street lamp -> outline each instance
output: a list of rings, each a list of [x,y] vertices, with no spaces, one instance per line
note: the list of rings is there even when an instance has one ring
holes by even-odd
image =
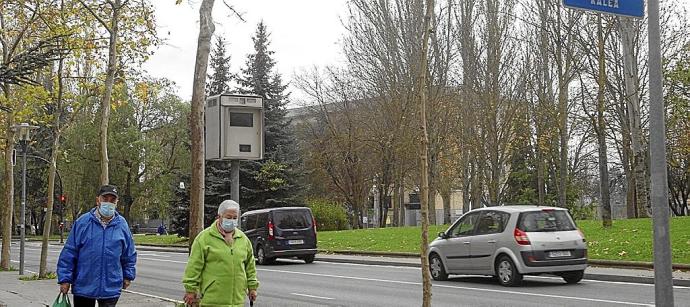
[[[22,165],[22,195],[21,206],[20,229],[20,258],[19,275],[24,275],[25,241],[25,226],[26,188],[26,162],[28,147],[28,142],[30,141],[31,131],[38,128],[37,126],[32,126],[27,123],[23,123],[12,127],[17,134],[22,148]]]

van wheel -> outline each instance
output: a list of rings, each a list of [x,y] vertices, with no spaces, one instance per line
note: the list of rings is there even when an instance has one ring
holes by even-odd
[[[582,280],[584,276],[584,270],[579,270],[581,271],[573,271],[563,272],[561,273],[561,277],[565,280],[567,284],[575,284]]]
[[[272,258],[270,258],[266,257],[264,248],[261,245],[257,248],[257,252],[256,259],[259,265],[266,265],[271,263],[275,260]]]
[[[448,275],[446,271],[442,261],[439,255],[435,253],[431,255],[429,262],[429,268],[433,279],[439,281],[444,281],[448,279]]]
[[[309,264],[313,263],[315,259],[315,255],[308,255],[300,257],[305,263]]]
[[[509,287],[518,286],[522,283],[523,275],[518,272],[517,268],[511,259],[507,255],[502,255],[496,263],[495,270],[498,280],[501,285]]]

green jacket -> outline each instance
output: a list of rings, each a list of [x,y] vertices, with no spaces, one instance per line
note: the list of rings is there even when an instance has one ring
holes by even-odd
[[[257,278],[252,246],[251,242],[243,232],[236,228],[234,235],[234,241],[232,245],[226,243],[214,222],[211,226],[202,231],[196,238],[193,243],[183,279],[183,284],[187,292],[194,292],[202,294],[200,306],[243,306],[249,289],[257,289],[259,285]]]

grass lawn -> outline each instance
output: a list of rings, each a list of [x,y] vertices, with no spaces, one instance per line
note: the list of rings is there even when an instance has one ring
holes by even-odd
[[[184,247],[188,246],[187,239],[183,237],[179,237],[176,235],[161,235],[163,236],[155,235],[134,235],[135,244],[139,244],[158,245],[167,246],[171,245]]]
[[[636,261],[652,262],[652,234],[651,219],[632,219],[630,220],[617,220],[613,222],[613,227],[609,229],[604,229],[599,221],[578,221],[578,225],[585,234],[589,247],[589,258],[596,259]],[[326,232],[318,232],[319,249],[324,251],[333,250],[400,252],[418,253],[420,248],[420,228],[416,227],[370,229]],[[673,263],[690,264],[690,217],[680,217],[671,219],[671,239]],[[439,232],[445,230],[449,226],[430,226],[429,233],[430,240],[436,237]]]

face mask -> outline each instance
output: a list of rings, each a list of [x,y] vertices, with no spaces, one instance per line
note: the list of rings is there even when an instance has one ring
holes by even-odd
[[[221,226],[226,232],[230,232],[234,230],[236,226],[237,222],[237,219],[231,219],[223,218],[221,224]]]
[[[101,202],[99,209],[99,212],[102,216],[106,217],[110,217],[114,215],[116,206],[114,203],[106,202]]]

